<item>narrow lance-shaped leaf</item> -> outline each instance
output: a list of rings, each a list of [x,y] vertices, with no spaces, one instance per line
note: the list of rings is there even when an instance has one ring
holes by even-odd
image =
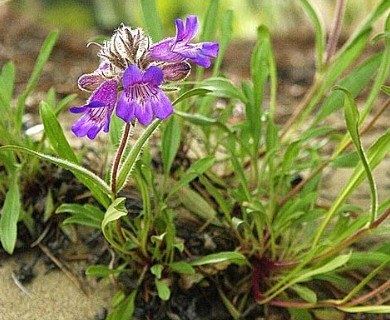
[[[167,180],[175,157],[179,148],[180,143],[181,139],[181,125],[177,117],[173,116],[169,120],[164,128],[162,138],[161,145],[162,153],[162,157],[164,172],[165,181]]]
[[[144,21],[145,21],[146,29],[147,29],[149,34],[153,39],[156,42],[160,41],[163,37],[161,22],[158,12],[157,8],[157,4],[155,0],[140,0]]]
[[[376,7],[375,9],[371,11],[369,16],[362,23],[359,27],[355,29],[354,33],[349,37],[347,42],[343,45],[342,49],[340,49],[339,54],[343,54],[343,51],[348,49],[349,47],[353,45],[356,40],[364,33],[369,29],[372,27],[373,23],[381,17],[390,7],[390,1],[388,0],[382,0]]]
[[[315,35],[316,57],[316,62],[317,70],[320,71],[322,70],[324,50],[325,48],[325,31],[324,24],[318,11],[311,3],[310,1],[306,0],[299,0],[306,13],[309,17],[314,25],[315,31]]]
[[[340,207],[345,201],[350,194],[361,184],[364,179],[365,175],[365,170],[361,162],[359,162],[354,171],[337,197],[333,202],[332,206],[328,211],[318,231],[313,243],[313,247],[317,244],[326,228],[326,227]],[[366,154],[371,170],[373,170],[383,159],[390,151],[390,130],[389,130],[379,138],[375,142],[368,150]]]
[[[218,19],[217,20],[219,8],[219,0],[210,0],[209,5],[206,12],[205,18],[202,25],[202,31],[200,37],[201,42],[209,41],[213,40],[216,32],[216,28]],[[196,80],[199,81],[201,80],[204,72],[204,69],[199,66],[196,69]]]
[[[241,265],[249,264],[249,263],[245,256],[242,254],[238,252],[220,252],[218,253],[210,254],[202,257],[191,262],[192,267],[193,266],[199,266],[207,264],[213,264],[225,262],[229,262],[234,264]]]
[[[21,208],[19,187],[18,184],[18,176],[16,172],[11,178],[10,187],[6,195],[0,218],[0,237],[2,245],[5,251],[12,255],[15,247],[17,236],[17,224]]]
[[[108,208],[101,225],[101,228],[106,239],[113,245],[115,244],[111,241],[113,240],[110,234],[108,226],[110,223],[115,221],[119,219],[123,216],[127,215],[127,211],[125,207],[125,202],[126,198],[122,197],[120,197],[115,200]]]
[[[258,41],[251,57],[251,73],[253,88],[253,103],[247,103],[246,108],[246,116],[248,120],[251,134],[253,139],[252,148],[252,158],[256,157],[259,149],[262,127],[262,121],[264,93],[267,80],[269,76],[269,57],[271,53],[270,46],[270,34],[268,29],[264,26],[260,26],[258,29]]]
[[[169,198],[177,191],[182,187],[186,185],[193,180],[198,176],[202,174],[206,171],[214,164],[215,160],[214,156],[209,156],[198,160],[192,164],[188,170],[184,173],[178,183],[175,184],[169,193],[168,192],[167,198]]]
[[[233,11],[231,10],[226,10],[222,18],[220,33],[219,50],[218,55],[215,61],[213,69],[213,76],[217,76],[219,72],[220,67],[222,63],[223,59],[227,46],[231,39],[233,31],[232,25],[233,23]]]
[[[58,158],[45,154],[34,151],[30,149],[18,146],[13,146],[12,145],[8,146],[0,147],[0,152],[8,151],[23,152],[37,157],[55,164],[74,173],[77,178],[91,191],[94,196],[103,206],[108,207],[110,200],[111,191],[108,185],[100,178],[90,171],[81,166],[66,160]]]
[[[375,221],[377,213],[378,205],[378,197],[376,185],[374,180],[368,160],[361,144],[358,128],[359,126],[359,114],[357,106],[353,99],[351,95],[346,89],[338,87],[337,89],[342,91],[345,95],[344,107],[345,117],[347,128],[350,134],[366,173],[368,182],[370,187],[371,195],[371,224]]]
[[[384,37],[385,47],[382,58],[381,65],[379,66],[378,73],[376,77],[374,82],[371,87],[371,90],[362,109],[360,123],[361,124],[365,119],[370,112],[378,95],[380,92],[382,85],[386,84],[388,80],[390,71],[390,36],[388,35]],[[390,15],[386,18],[385,27],[385,32],[390,34]],[[389,2],[389,8],[390,6],[390,0]]]
[[[373,74],[375,73],[381,63],[382,53],[377,54],[372,56],[367,59],[360,65],[356,68],[337,84],[342,87],[347,89],[351,93],[353,97],[356,97],[359,92],[364,88],[371,79]],[[324,120],[327,116],[341,108],[343,105],[343,96],[342,92],[338,91],[333,91],[325,100],[320,109],[313,122],[312,127],[316,127],[320,121]]]
[[[48,35],[43,44],[40,51],[35,63],[33,71],[30,77],[25,90],[19,97],[17,104],[16,117],[15,127],[18,133],[21,128],[22,124],[22,119],[24,112],[25,106],[25,102],[27,98],[36,85],[46,63],[58,38],[58,31],[53,31]]]
[[[7,62],[3,67],[0,74],[0,104],[8,114],[8,116],[11,116],[11,101],[13,93],[14,88],[15,76],[15,67],[13,63],[11,62]]]
[[[72,216],[65,219],[63,223],[66,224],[75,223],[99,229],[101,228],[101,224],[104,217],[104,214],[98,207],[87,204],[83,205],[73,203],[69,204],[66,203],[61,205],[61,206],[57,208],[56,213],[68,213],[72,215]]]
[[[46,103],[42,102],[40,106],[40,115],[43,122],[45,133],[51,145],[60,157],[75,163],[78,163],[78,160],[72,149],[69,144],[66,138],[55,114],[51,107]]]

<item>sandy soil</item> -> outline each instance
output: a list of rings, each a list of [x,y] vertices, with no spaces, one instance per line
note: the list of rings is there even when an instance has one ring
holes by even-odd
[[[85,320],[94,319],[97,314],[105,307],[109,307],[113,293],[110,286],[106,283],[98,282],[92,277],[88,277],[85,281],[87,294],[84,294],[62,271],[58,270],[47,271],[47,268],[40,259],[34,267],[34,279],[28,284],[24,286],[26,292],[19,288],[13,279],[12,274],[18,270],[21,262],[30,263],[35,256],[30,252],[26,254],[17,254],[0,262],[0,320],[51,320],[55,319],[64,320]],[[80,275],[83,273],[83,265],[78,263],[74,263],[70,265],[78,270]]]

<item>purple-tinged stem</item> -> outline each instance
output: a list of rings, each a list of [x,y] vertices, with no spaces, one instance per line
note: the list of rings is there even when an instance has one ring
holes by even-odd
[[[131,123],[126,123],[121,139],[119,146],[116,153],[112,169],[111,178],[111,189],[113,200],[116,198],[117,189],[116,188],[116,183],[117,175],[122,156],[127,144],[130,132],[131,127]]]
[[[329,63],[330,60],[334,54],[335,53],[340,34],[341,30],[341,26],[344,13],[345,7],[346,2],[343,0],[338,0],[337,3],[335,16],[332,24],[332,28],[331,32],[329,36],[326,53],[325,60],[325,65]]]
[[[117,150],[113,164],[111,175],[111,186],[112,200],[114,201],[116,198],[117,194],[117,190],[116,185],[117,175],[121,160],[122,156],[127,144],[129,137],[130,133],[131,125],[130,123],[126,123],[120,142],[119,146]],[[120,219],[116,220],[116,228],[119,239],[122,244],[125,242],[125,238],[122,232],[121,223]]]

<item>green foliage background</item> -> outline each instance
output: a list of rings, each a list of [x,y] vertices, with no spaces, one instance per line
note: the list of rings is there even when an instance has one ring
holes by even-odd
[[[22,10],[33,18],[49,26],[76,31],[85,31],[96,28],[110,32],[122,22],[129,25],[143,26],[142,12],[138,0],[9,0],[13,7]],[[308,19],[296,0],[222,0],[220,2],[221,12],[227,9],[233,9],[235,16],[233,28],[236,38],[256,38],[256,31],[253,26],[262,24],[267,25],[274,35],[279,32],[283,33],[289,31],[294,26],[311,28]],[[195,14],[202,17],[207,7],[204,0],[194,0],[190,1],[180,0],[157,0],[157,4],[164,30],[170,35],[174,30],[172,22],[175,18],[185,16],[189,14]],[[362,19],[378,2],[377,0],[356,0],[347,2],[345,22],[351,32]],[[330,25],[336,2],[335,0],[315,0],[311,2],[321,10],[326,20],[328,16],[329,21],[325,21],[326,25]]]

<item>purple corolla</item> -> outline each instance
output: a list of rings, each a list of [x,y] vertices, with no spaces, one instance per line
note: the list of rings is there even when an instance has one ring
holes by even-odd
[[[116,105],[118,90],[118,83],[114,78],[103,82],[92,94],[86,105],[79,107],[73,107],[69,109],[73,113],[81,113],[85,112],[85,114],[74,123],[71,129],[77,137],[81,137],[86,136],[91,139],[95,138],[98,132],[100,132],[102,128],[104,132],[108,133],[111,115]]]
[[[123,91],[120,96],[116,109],[116,115],[126,122],[131,122],[135,117],[142,125],[146,125],[150,124],[154,116],[160,119],[164,119],[173,113],[173,108],[172,104],[160,87],[163,80],[163,73],[160,68],[153,66],[149,67],[144,73],[136,65],[132,65],[127,68],[123,75],[122,81],[123,87]]]
[[[214,58],[217,56],[220,44],[212,42],[202,42],[194,44],[190,44],[189,41],[195,37],[199,26],[197,16],[188,16],[186,20],[185,26],[182,19],[176,19],[176,37],[163,40],[150,48],[150,56],[154,61],[175,62],[189,59],[194,63],[203,67],[208,68],[211,64],[210,58]]]

